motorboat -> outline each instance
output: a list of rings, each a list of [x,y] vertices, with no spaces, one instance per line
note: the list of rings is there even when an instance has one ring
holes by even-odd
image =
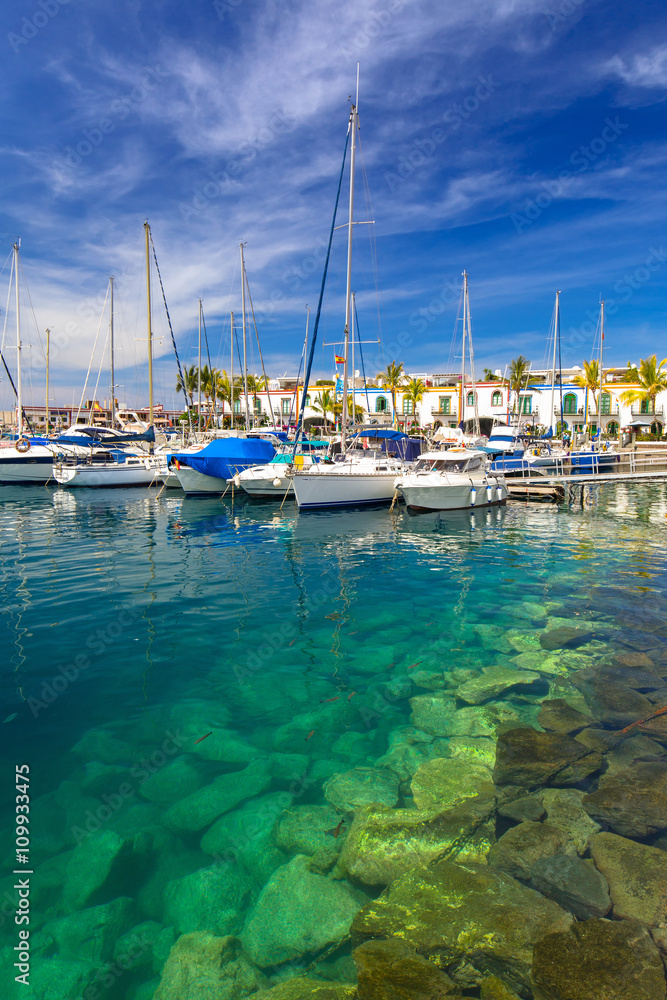
[[[157,458],[148,454],[128,454],[120,452],[108,454],[98,452],[86,461],[79,459],[73,460],[62,457],[60,461],[53,465],[53,478],[59,485],[69,487],[92,487],[96,488],[150,486],[159,485],[159,462]]]
[[[425,452],[417,461],[414,470],[396,480],[396,488],[410,510],[419,511],[454,510],[501,505],[506,503],[508,490],[504,477],[488,470],[485,453],[461,447],[444,451]]]
[[[309,469],[319,464],[320,459],[314,450],[315,444],[309,442],[305,449],[299,444],[296,455],[292,446],[286,446],[286,450],[276,455],[268,464],[251,467],[238,473],[230,480],[237,488],[241,488],[252,497],[281,499],[294,493],[292,473]],[[320,447],[326,447],[323,442]]]

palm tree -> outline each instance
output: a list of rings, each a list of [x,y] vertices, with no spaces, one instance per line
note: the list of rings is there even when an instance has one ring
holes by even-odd
[[[393,421],[393,425],[396,425],[396,392],[405,385],[406,377],[403,371],[403,363],[397,364],[392,360],[384,372],[378,374],[376,378],[383,388],[390,391],[392,400]]]
[[[233,395],[235,400],[239,400],[242,387],[240,383],[240,379],[236,377],[232,386],[228,373],[224,369],[215,373],[216,377],[216,395],[218,399],[229,404],[232,412],[230,422],[231,427],[234,423],[234,416],[232,404],[232,387],[233,389]]]
[[[252,396],[253,402],[253,423],[257,413],[257,401],[258,393],[265,388],[265,381],[263,376],[258,378],[257,376],[248,373],[247,378],[247,386],[248,394]]]
[[[624,404],[641,403],[647,403],[647,413],[655,413],[655,402],[658,393],[667,389],[667,371],[665,367],[667,363],[667,357],[658,364],[656,353],[646,359],[641,359],[639,369],[631,369],[636,372],[635,381],[638,387],[624,391],[619,398]]]
[[[520,393],[525,387],[530,370],[530,361],[522,355],[520,355],[511,361],[509,367],[509,373],[507,381],[511,392],[515,392],[515,401],[512,410],[513,414],[518,409],[520,413]]]
[[[599,361],[595,360],[588,361],[583,360],[583,374],[575,376],[572,383],[585,390],[585,406],[586,416],[588,413],[588,392],[592,392],[594,402],[597,406],[601,377]],[[608,373],[602,372],[602,378],[604,379]]]
[[[189,397],[189,406],[193,407],[193,397],[198,385],[198,369],[194,364],[189,367],[184,369],[182,379],[180,373],[177,377],[176,387],[176,392],[183,392],[186,397],[186,406]]]
[[[332,393],[329,389],[325,389],[319,394],[311,405],[313,410],[323,415],[324,419],[325,435],[328,431],[327,413],[334,413],[334,398]]]
[[[426,390],[426,386],[423,380],[418,378],[412,378],[407,384],[404,390],[404,399],[407,398],[412,401],[413,414],[418,414],[417,407],[423,398]],[[421,428],[420,420],[418,415],[418,427]]]

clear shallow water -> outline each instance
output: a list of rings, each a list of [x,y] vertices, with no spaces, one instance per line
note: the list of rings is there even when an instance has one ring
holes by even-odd
[[[330,773],[373,763],[386,751],[391,730],[409,723],[409,696],[427,692],[412,681],[423,672],[496,665],[517,655],[519,646],[504,653],[482,639],[481,624],[538,634],[543,625],[529,608],[550,603],[560,618],[618,624],[644,593],[647,614],[664,620],[667,526],[667,486],[602,486],[583,509],[512,505],[504,510],[413,517],[385,510],[298,514],[293,507],[152,494],[137,490],[68,493],[43,489],[4,489],[0,495],[1,677],[3,802],[13,802],[12,765],[30,762],[32,798],[49,804],[34,814],[32,847],[40,861],[72,849],[71,831],[121,782],[123,773],[156,755],[151,771],[183,754],[200,764],[208,780],[246,765],[215,757],[214,739],[194,744],[210,730],[224,729],[260,752],[298,754],[293,775],[278,774],[262,793],[287,789],[294,778],[306,777],[298,801],[322,803],[322,783]],[[115,828],[127,812],[129,829],[154,826],[170,802],[149,805],[135,793],[108,822]],[[183,835],[190,871],[212,863],[199,847],[200,833]],[[34,929],[58,908],[58,889],[35,902]],[[11,864],[14,831],[4,826],[3,853]],[[132,979],[131,991],[156,977],[144,970]],[[96,761],[115,770],[90,781]],[[141,878],[123,894],[141,894]],[[156,905],[149,918],[166,924]],[[178,753],[163,745],[175,735]],[[389,699],[386,683],[397,682]]]

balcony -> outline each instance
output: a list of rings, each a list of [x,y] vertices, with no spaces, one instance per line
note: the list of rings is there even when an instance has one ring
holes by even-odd
[[[659,417],[663,417],[664,411],[664,407],[662,406],[650,407],[642,406],[642,404],[636,404],[631,407],[631,415],[634,417],[638,417],[643,416],[650,417],[654,416]]]
[[[454,418],[458,417],[458,406],[451,407],[447,410],[438,406],[431,406],[430,411],[432,415],[437,416],[444,416]]]

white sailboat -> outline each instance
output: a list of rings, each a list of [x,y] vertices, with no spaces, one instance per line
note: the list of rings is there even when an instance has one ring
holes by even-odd
[[[390,503],[395,494],[395,480],[406,468],[395,447],[396,454],[392,455],[379,447],[380,439],[377,434],[358,434],[353,440],[351,448],[345,448],[348,423],[348,359],[352,313],[352,247],[356,143],[359,126],[357,84],[357,103],[351,106],[349,123],[350,161],[346,298],[345,311],[341,454],[333,464],[319,464],[303,470],[296,470],[293,475],[294,494],[299,508],[305,509]],[[397,439],[407,439],[407,435],[392,432]],[[391,447],[387,439],[385,448]]]

